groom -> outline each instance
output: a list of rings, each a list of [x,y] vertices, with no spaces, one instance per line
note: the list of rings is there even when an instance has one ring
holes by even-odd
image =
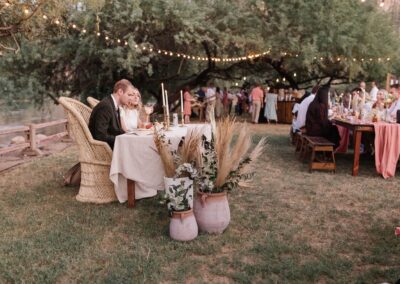
[[[113,93],[105,98],[95,106],[91,114],[89,122],[89,129],[94,139],[106,142],[110,145],[111,149],[113,149],[116,136],[124,133],[121,126],[119,107],[127,105],[131,100],[134,94],[134,87],[127,79],[123,79],[115,83]]]

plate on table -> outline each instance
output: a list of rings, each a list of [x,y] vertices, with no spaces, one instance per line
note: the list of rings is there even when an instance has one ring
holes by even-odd
[[[135,132],[149,132],[153,131],[153,128],[145,129],[147,128],[138,128],[132,131]]]

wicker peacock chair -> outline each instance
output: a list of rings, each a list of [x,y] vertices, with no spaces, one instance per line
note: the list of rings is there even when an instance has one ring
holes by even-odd
[[[88,98],[87,96],[87,101],[89,105],[92,109],[99,103],[99,100],[96,99],[90,96]]]
[[[113,185],[109,178],[111,160],[112,156],[112,151],[107,143],[93,139],[88,127],[88,122],[90,117],[91,109],[78,101],[70,98],[60,97],[59,102],[64,108],[67,115],[69,125],[69,129],[79,147],[79,160],[81,164],[81,183],[78,195],[76,197],[77,200],[82,202],[103,203],[111,202],[117,200]]]

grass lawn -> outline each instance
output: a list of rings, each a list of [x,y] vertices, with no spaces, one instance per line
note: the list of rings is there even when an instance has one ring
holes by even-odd
[[[254,187],[237,190],[229,195],[232,222],[222,235],[200,235],[194,242],[180,243],[169,239],[167,210],[154,198],[137,201],[135,209],[129,209],[123,204],[96,205],[80,203],[75,200],[78,189],[61,186],[62,174],[77,161],[77,147],[71,147],[58,154],[37,159],[0,175],[0,282],[66,282],[150,282],[183,282],[196,283],[209,282],[226,283],[230,282],[289,283],[373,283],[386,282],[393,283],[400,278],[400,238],[395,237],[394,228],[400,225],[400,185],[398,176],[386,181],[375,173],[373,158],[363,157],[360,163],[360,176],[351,177],[352,156],[348,155],[337,155],[337,174],[315,172],[309,175],[307,164],[295,160],[294,151],[288,140],[288,126],[274,125],[251,125],[251,129],[256,136],[255,143],[265,134],[268,138],[268,147],[260,160]]]

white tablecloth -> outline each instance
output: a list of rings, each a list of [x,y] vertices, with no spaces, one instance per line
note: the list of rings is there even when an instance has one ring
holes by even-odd
[[[163,179],[164,175],[164,171],[161,160],[153,140],[153,131],[136,131],[137,135],[133,134],[126,134],[117,136],[115,142],[110,172],[110,178],[114,185],[117,198],[121,203],[127,201],[127,179],[135,181],[135,198],[138,199],[155,196],[158,190],[164,190],[164,184]],[[211,127],[207,124],[191,124],[184,127],[172,127],[170,131],[164,132],[167,138],[171,143],[171,149],[177,149],[179,142],[187,133],[188,129],[193,128],[200,128],[202,132],[209,140],[211,136]]]

